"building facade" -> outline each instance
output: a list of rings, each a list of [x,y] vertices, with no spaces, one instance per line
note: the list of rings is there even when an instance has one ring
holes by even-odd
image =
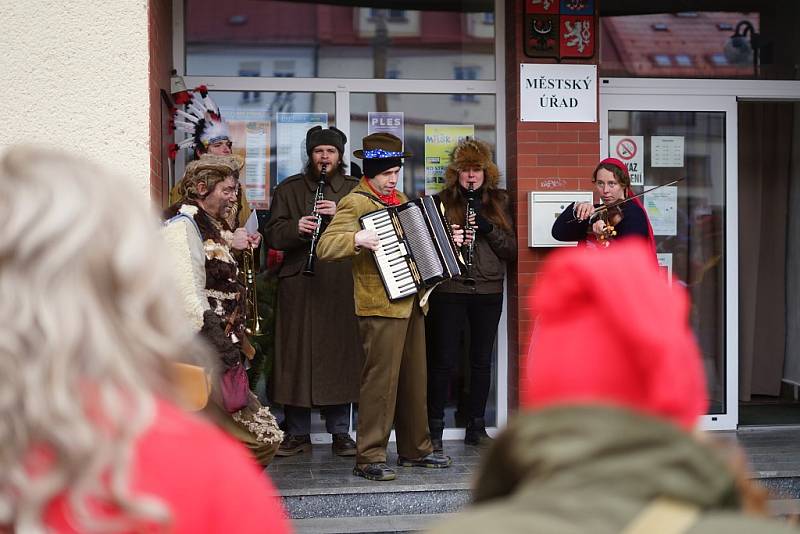
[[[6,72],[15,109],[4,144],[24,140],[84,148],[87,154],[132,175],[160,206],[182,168],[182,157],[171,163],[167,148],[175,139],[169,124],[170,95],[181,82],[189,88],[205,84],[231,124],[236,146],[247,159],[245,186],[253,207],[269,210],[270,192],[281,179],[301,169],[301,134],[312,124],[335,125],[349,136],[351,152],[365,134],[380,130],[396,132],[416,155],[403,170],[403,190],[412,197],[437,191],[448,147],[462,135],[476,136],[492,145],[505,185],[513,197],[519,256],[507,273],[505,308],[498,338],[488,422],[499,427],[516,407],[530,349],[528,342],[533,324],[526,297],[551,246],[537,240],[537,225],[574,193],[592,193],[591,173],[600,158],[610,154],[628,162],[638,191],[683,180],[644,197],[656,231],[660,264],[673,282],[685,285],[693,298],[692,323],[702,349],[712,398],[706,428],[734,428],[742,422],[767,423],[770,418],[746,420],[759,402],[792,405],[785,392],[800,382],[800,316],[797,279],[800,184],[800,38],[794,30],[800,20],[800,9],[794,1],[708,0],[693,3],[692,13],[678,0],[631,2],[624,0],[457,0],[417,1],[328,0],[315,2],[240,0],[223,3],[206,0],[122,0],[112,8],[89,5],[13,7],[2,23],[15,60]],[[530,96],[524,73],[545,78],[555,66],[591,66],[595,115],[576,121],[564,109],[545,121],[527,115]],[[531,193],[548,193],[550,202],[534,202]],[[450,407],[457,413],[460,391],[455,387]],[[446,438],[462,433],[451,419]]]

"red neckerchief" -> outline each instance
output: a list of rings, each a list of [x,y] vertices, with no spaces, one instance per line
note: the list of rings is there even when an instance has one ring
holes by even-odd
[[[366,177],[365,182],[369,189],[379,198],[381,202],[388,206],[395,206],[401,204],[397,196],[397,190],[395,189],[392,190],[391,194],[387,195],[383,195],[373,188],[368,177],[367,179]]]

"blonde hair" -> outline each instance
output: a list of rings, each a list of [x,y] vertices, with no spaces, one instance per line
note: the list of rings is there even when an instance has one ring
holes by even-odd
[[[173,285],[158,231],[158,219],[150,209],[144,195],[131,184],[81,160],[57,152],[27,147],[9,148],[0,160],[0,307],[0,530],[10,526],[14,531],[44,532],[43,511],[55,496],[64,495],[71,516],[77,520],[81,530],[122,529],[141,521],[169,526],[170,509],[156,497],[131,493],[130,484],[135,442],[154,420],[156,407],[154,395],[168,396],[168,362],[190,355],[205,355],[205,348],[197,345]],[[93,515],[90,502],[112,504],[120,513],[100,518]]]

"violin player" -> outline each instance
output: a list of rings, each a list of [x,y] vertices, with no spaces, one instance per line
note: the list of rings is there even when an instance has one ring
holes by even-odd
[[[570,204],[554,222],[551,233],[557,241],[577,241],[588,246],[608,246],[614,240],[632,236],[637,236],[647,240],[655,255],[655,243],[652,228],[643,206],[638,198],[628,198],[633,196],[630,177],[626,165],[616,158],[606,158],[599,162],[591,177],[601,203],[578,202]]]

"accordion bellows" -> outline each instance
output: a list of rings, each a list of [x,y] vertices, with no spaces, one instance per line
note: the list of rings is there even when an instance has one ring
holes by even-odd
[[[423,289],[431,287],[442,281],[461,274],[459,253],[454,246],[441,202],[434,197],[423,197],[398,206],[390,207],[366,214],[360,218],[361,227],[377,232],[379,240],[379,250],[372,252],[389,300],[394,301],[413,295]]]

